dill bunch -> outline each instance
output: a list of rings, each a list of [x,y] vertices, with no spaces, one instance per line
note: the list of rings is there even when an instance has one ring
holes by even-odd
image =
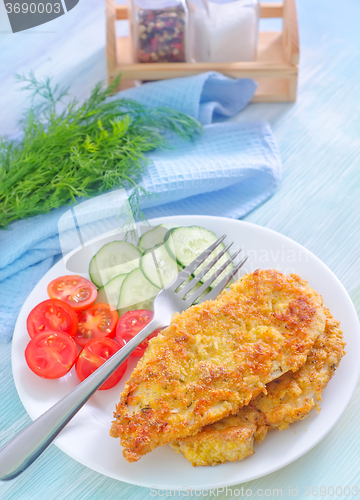
[[[89,98],[81,104],[74,100],[64,105],[64,97],[68,95],[67,89],[60,89],[57,85],[53,86],[50,77],[39,82],[31,72],[28,77],[18,76],[18,80],[26,84],[23,88],[32,92],[32,104],[22,123],[22,139],[16,142],[0,137],[0,228],[4,228],[12,221],[49,212],[53,209],[76,201],[76,197],[89,198],[116,188],[133,186],[132,202],[135,213],[141,212],[138,205],[139,195],[143,190],[137,182],[149,162],[144,153],[155,149],[166,147],[169,134],[175,134],[186,140],[194,139],[201,130],[200,124],[193,118],[169,108],[149,108],[129,99],[110,98],[119,83],[119,76],[107,89],[100,83],[95,86]]]

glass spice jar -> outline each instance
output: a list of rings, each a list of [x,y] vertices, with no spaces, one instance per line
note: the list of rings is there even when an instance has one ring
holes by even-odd
[[[137,62],[149,63],[166,62],[185,62],[186,58],[186,42],[188,19],[188,13],[185,0],[131,0],[131,26],[134,54],[134,60]]]
[[[190,20],[189,34],[190,40],[190,61],[195,62],[226,62],[251,61],[256,59],[258,40],[258,29],[260,13],[260,7],[259,0],[188,0]]]

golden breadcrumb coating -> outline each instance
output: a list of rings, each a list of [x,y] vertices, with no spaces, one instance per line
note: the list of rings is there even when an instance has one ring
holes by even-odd
[[[127,382],[116,409],[110,433],[111,437],[120,437],[124,456],[130,462],[136,461],[145,454],[176,439],[195,434],[203,427],[236,412],[261,392],[265,392],[265,385],[289,370],[295,371],[304,363],[313,344],[326,325],[321,296],[297,276],[286,276],[276,270],[258,270],[243,277],[220,294],[216,300],[204,302],[174,316],[169,327],[149,342],[148,348]]]
[[[264,415],[259,411],[248,405],[240,409],[236,416],[231,415],[222,419],[218,422],[205,426],[198,434],[177,440],[170,444],[177,453],[181,452],[186,459],[194,466],[199,466],[216,465],[226,462],[234,462],[242,460],[254,453],[253,445],[255,441],[260,442],[265,436],[268,430],[268,426]]]
[[[314,406],[318,406],[318,401],[321,401],[322,392],[333,375],[343,355],[345,346],[339,326],[339,322],[332,317],[329,311],[325,307],[326,321],[325,331],[319,336],[310,352],[306,362],[296,373],[289,372],[266,385],[267,394],[261,394],[251,401],[249,405],[242,408],[236,416],[227,417],[211,425],[206,426],[202,431],[195,435],[178,440],[170,444],[177,453],[181,452],[190,463],[195,466],[217,465],[221,463],[241,460],[254,453],[253,445],[255,440],[258,444],[263,440],[268,430],[275,429],[284,430],[292,423],[306,417]]]
[[[339,322],[333,318],[328,309],[324,307],[326,320],[324,333],[319,336],[310,352],[306,362],[296,373],[288,373],[267,385],[268,394],[259,396],[254,400],[254,404],[265,416],[270,427],[282,430],[288,428],[290,424],[307,416],[310,411],[321,399],[322,392],[333,375],[345,352],[345,344]]]

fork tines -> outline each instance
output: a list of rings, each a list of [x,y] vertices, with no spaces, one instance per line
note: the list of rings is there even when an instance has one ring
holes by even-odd
[[[222,279],[209,293],[206,297],[206,300],[214,300],[221,291],[229,284],[231,280],[248,259],[248,256],[245,256],[241,261],[241,262],[236,265],[229,274]]]
[[[228,250],[232,245],[234,243],[232,242],[226,246],[223,250],[216,255],[214,259],[201,270],[181,291],[177,292],[178,297],[181,298],[185,297],[190,290],[199,282],[214,265]],[[236,253],[235,257],[240,251]]]
[[[222,242],[227,235],[223,235],[184,269],[179,274],[176,279],[165,287],[169,291],[175,292],[178,297],[182,300],[192,290],[219,260],[229,249],[233,243],[229,244],[216,255],[187,285],[177,292],[176,291],[182,283],[190,277],[194,272],[210,255]],[[242,250],[236,252],[203,283],[200,287],[184,300],[185,304],[189,306],[205,292],[205,291],[221,274],[234,260]],[[245,257],[242,261],[235,266],[207,295],[205,300],[213,300],[227,285],[246,261],[248,257]]]
[[[189,306],[194,303],[195,300],[198,299],[211,284],[233,261],[240,252],[242,250],[239,250],[224,263],[210,278],[205,281],[205,283],[187,298],[185,302],[189,304]],[[227,285],[246,261],[248,257],[246,256],[242,261],[235,266],[206,296],[206,300],[214,300],[217,296]]]
[[[186,267],[180,272],[175,280],[166,285],[165,289],[171,291],[175,291],[185,280],[189,278],[192,274],[206,259],[221,243],[226,237],[226,235],[224,235],[221,237],[203,252]]]

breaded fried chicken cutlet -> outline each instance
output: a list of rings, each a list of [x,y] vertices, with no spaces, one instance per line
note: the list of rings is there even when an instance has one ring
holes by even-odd
[[[343,355],[345,346],[339,324],[325,307],[326,320],[325,331],[319,336],[310,352],[305,364],[296,373],[289,372],[266,385],[267,394],[261,394],[251,401],[249,405],[242,408],[236,416],[230,416],[206,427],[196,435],[181,439],[171,444],[176,452],[181,452],[190,463],[195,466],[217,465],[226,461],[233,462],[244,459],[254,453],[253,445],[255,440],[258,444],[264,439],[268,430],[275,429],[282,430],[288,428],[290,424],[306,417],[313,408],[318,406],[323,391],[332,377]]]
[[[124,456],[128,462],[136,461],[156,448],[178,439],[196,434],[205,426],[237,412],[252,399],[266,390],[266,384],[290,370],[294,372],[304,364],[312,346],[325,327],[325,315],[321,296],[297,276],[286,276],[274,270],[258,270],[251,274],[247,274],[224,291],[213,301],[206,301],[173,316],[170,326],[149,342],[149,346],[127,382],[115,412],[110,435],[121,440]]]

